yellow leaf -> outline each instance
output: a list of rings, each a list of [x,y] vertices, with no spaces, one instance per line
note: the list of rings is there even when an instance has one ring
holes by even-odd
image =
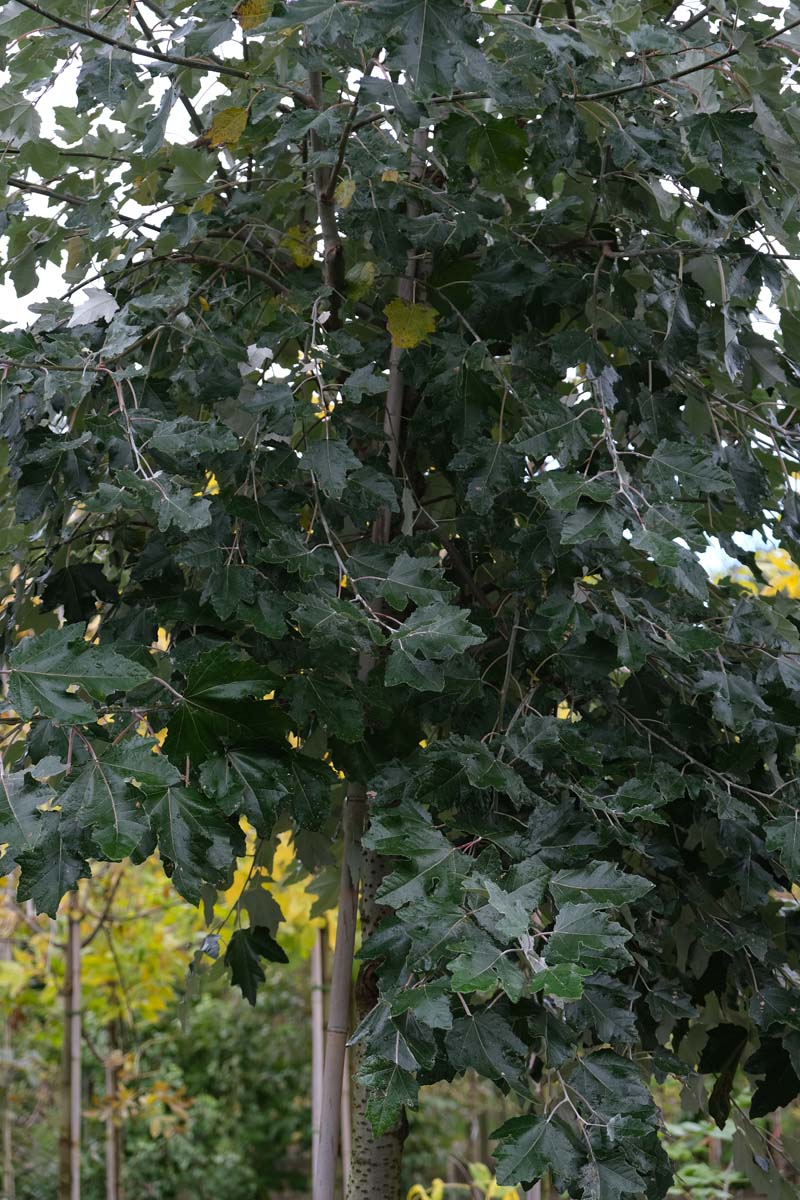
[[[84,239],[79,236],[75,236],[68,239],[66,243],[67,255],[67,270],[73,270],[81,261],[85,245]]]
[[[392,342],[397,348],[408,349],[416,347],[436,328],[436,311],[431,306],[423,304],[413,304],[398,298],[387,304],[383,311],[387,318],[387,324]]]
[[[219,112],[214,119],[209,134],[210,145],[215,147],[234,145],[238,142],[246,126],[248,117],[247,110],[240,107],[229,107]]]
[[[564,720],[568,720],[572,723],[578,722],[581,718],[580,714],[573,711],[565,698],[557,705],[556,715],[557,719]]]
[[[341,208],[347,208],[350,204],[356,192],[356,182],[352,179],[342,179],[335,188],[334,197],[337,205]]]
[[[161,177],[159,171],[153,171],[145,175],[134,177],[134,188],[131,194],[133,199],[140,204],[145,205],[152,204],[155,200],[158,190]]]
[[[354,264],[346,273],[346,278],[349,284],[353,285],[353,289],[357,297],[368,291],[373,287],[377,271],[376,264],[369,260]]]
[[[193,212],[201,212],[207,215],[210,214],[214,207],[216,201],[216,197],[212,192],[198,198],[188,211]]]
[[[256,27],[268,17],[272,10],[272,0],[242,0],[235,10],[235,14],[242,29],[246,31]]]
[[[314,232],[311,227],[291,226],[285,233],[281,241],[281,246],[287,250],[298,268],[304,268],[310,266],[313,261],[316,241]]]
[[[205,474],[206,480],[205,486],[199,491],[192,494],[196,496],[210,495],[214,496],[219,494],[220,488],[218,481],[215,475],[212,471],[206,470]]]
[[[388,169],[383,172],[381,176],[381,182],[389,182],[396,183],[400,181],[400,175],[398,171],[393,169]]]

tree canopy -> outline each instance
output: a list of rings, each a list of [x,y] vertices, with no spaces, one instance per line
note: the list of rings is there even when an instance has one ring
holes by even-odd
[[[34,305],[35,324],[0,334],[5,489],[12,507],[0,537],[14,592],[2,606],[10,730],[0,795],[2,870],[21,869],[18,895],[50,913],[97,859],[145,858],[157,846],[176,887],[192,904],[229,885],[248,821],[267,849],[276,829],[290,829],[307,870],[330,867],[346,794],[367,799],[364,1018],[355,1035],[374,1134],[391,1136],[422,1085],[474,1068],[524,1107],[499,1133],[499,1182],[528,1184],[550,1171],[560,1192],[584,1200],[664,1196],[671,1177],[647,1080],[715,1074],[710,1110],[724,1123],[738,1064],[758,1081],[751,1116],[784,1104],[800,1091],[797,911],[781,899],[799,871],[800,629],[795,601],[709,580],[698,558],[711,537],[748,564],[733,535],[769,522],[796,560],[800,289],[785,260],[799,253],[800,115],[792,76],[800,49],[800,10],[722,1],[692,12],[664,0],[472,4],[467,0],[179,0],[126,4],[13,0],[0,9],[4,270],[24,297],[48,262],[64,269],[65,294]],[[233,973],[258,979],[260,958],[280,959],[279,943],[256,909],[226,947]],[[743,1161],[774,1198],[791,1195],[759,1134],[736,1112]],[[77,101],[41,121],[51,87],[74,76]],[[764,304],[779,324],[764,332]]]

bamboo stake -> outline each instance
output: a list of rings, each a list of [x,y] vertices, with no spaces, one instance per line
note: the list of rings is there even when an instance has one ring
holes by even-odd
[[[324,929],[317,929],[310,959],[312,1078],[311,1082],[312,1116],[312,1179],[316,1173],[320,1133],[324,1061],[324,989],[323,966],[323,947]]]
[[[69,993],[70,1007],[68,1015],[69,1075],[69,1106],[68,1110],[69,1146],[69,1200],[81,1200],[81,1114],[82,1102],[81,1053],[82,1025],[81,1018],[82,991],[81,986],[81,943],[80,914],[77,893],[71,894],[68,918],[67,968],[70,981]]]

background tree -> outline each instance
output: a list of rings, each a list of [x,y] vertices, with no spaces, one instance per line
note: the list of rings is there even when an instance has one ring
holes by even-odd
[[[348,1200],[398,1196],[400,1152],[419,1086],[475,1069],[524,1109],[499,1130],[499,1182],[528,1184],[549,1172],[559,1191],[587,1200],[665,1194],[671,1177],[648,1080],[711,1073],[710,1111],[724,1125],[738,1063],[756,1080],[751,1117],[788,1102],[800,1088],[796,922],[779,898],[798,873],[797,741],[800,639],[793,602],[709,583],[696,554],[773,514],[783,547],[796,558],[797,283],[785,267],[798,235],[794,70],[800,14],[722,1],[692,13],[666,1],[465,5],[461,0],[242,0],[90,5],[14,0],[0,15],[8,86],[0,93],[9,277],[26,296],[46,262],[63,265],[69,292],[36,305],[33,327],[4,335],[3,423],[17,524],[3,531],[4,551],[17,566],[14,599],[3,608],[10,718],[26,728],[4,765],[0,818],[6,868],[20,867],[19,895],[50,914],[96,859],[146,858],[156,845],[178,891],[194,905],[229,885],[244,846],[241,817],[255,829],[254,868],[269,864],[275,829],[289,829],[306,870],[331,869],[331,846],[344,828],[339,916],[315,1200],[331,1198],[358,884],[363,930],[355,1044],[360,1066]],[[264,960],[281,960],[276,917],[257,878],[223,956],[235,982],[253,999]],[[777,1197],[791,1194],[768,1144],[738,1110],[737,1147],[751,1177]],[[67,71],[76,71],[77,106],[56,105],[54,133],[44,132],[37,107]],[[775,338],[753,324],[765,295],[780,316]]]

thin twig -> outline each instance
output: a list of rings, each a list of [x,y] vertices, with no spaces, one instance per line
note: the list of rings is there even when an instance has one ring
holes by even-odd
[[[199,58],[179,56],[141,47],[131,42],[115,38],[96,29],[59,16],[42,7],[33,0],[18,0],[21,5],[57,26],[135,55],[187,68],[234,76],[238,78],[250,79],[249,72],[227,65]]]

